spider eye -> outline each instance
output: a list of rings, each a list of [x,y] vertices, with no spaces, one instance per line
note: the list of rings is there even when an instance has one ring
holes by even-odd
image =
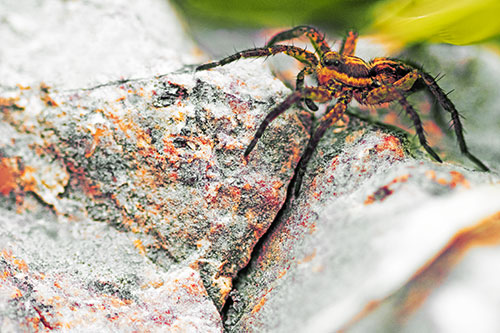
[[[331,66],[336,67],[340,65],[340,61],[337,59],[326,59],[325,58],[324,63],[326,66]]]

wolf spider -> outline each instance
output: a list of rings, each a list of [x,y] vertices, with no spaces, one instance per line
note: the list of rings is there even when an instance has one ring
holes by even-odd
[[[353,98],[361,104],[372,105],[395,101],[399,103],[413,122],[420,144],[437,162],[443,162],[432,148],[428,145],[421,120],[418,114],[406,99],[407,95],[426,87],[445,111],[450,113],[453,127],[461,152],[484,172],[490,170],[468,150],[463,133],[463,129],[459,114],[452,102],[437,84],[435,78],[422,70],[395,59],[380,57],[367,62],[358,57],[354,56],[358,35],[350,31],[337,52],[331,50],[324,37],[316,28],[308,26],[299,26],[292,29],[281,32],[272,37],[265,47],[251,49],[238,52],[221,60],[197,66],[196,70],[205,70],[228,64],[241,58],[262,57],[283,53],[293,57],[305,65],[296,78],[296,90],[282,102],[271,110],[260,125],[254,137],[244,153],[246,159],[271,121],[295,104],[304,101],[310,110],[315,111],[319,109],[314,102],[325,103],[334,99],[337,101],[329,105],[317,128],[312,135],[298,165],[295,193],[297,195],[308,162],[321,138],[329,127],[341,118]],[[277,43],[306,35],[316,52],[314,53],[293,45],[282,45]],[[319,86],[305,86],[304,81],[306,75],[314,75]]]

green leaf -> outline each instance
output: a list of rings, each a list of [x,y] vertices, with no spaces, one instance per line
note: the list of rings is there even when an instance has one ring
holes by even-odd
[[[430,0],[390,0],[376,6],[373,13],[375,18],[373,26],[370,30],[390,42],[403,46],[407,44],[425,41],[463,45],[477,43],[500,36],[500,1],[496,0],[444,0],[440,1]]]

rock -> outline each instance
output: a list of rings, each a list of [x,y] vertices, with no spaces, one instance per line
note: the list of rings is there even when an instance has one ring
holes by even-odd
[[[216,311],[221,309],[232,287],[232,279],[248,262],[254,246],[270,225],[284,202],[286,189],[307,137],[307,131],[301,120],[308,120],[308,114],[292,110],[273,123],[247,161],[241,156],[261,120],[275,103],[290,92],[260,61],[202,73],[193,73],[193,67],[182,65],[194,62],[193,46],[184,35],[177,37],[179,23],[164,13],[165,2],[155,1],[125,7],[124,3],[64,2],[54,0],[30,6],[26,3],[5,3],[1,28],[12,47],[2,52],[0,64],[0,130],[0,217],[0,230],[3,276],[0,280],[1,299],[0,326],[4,330],[40,330],[52,327],[80,331],[183,329],[198,331],[221,331],[221,319]],[[92,30],[80,30],[87,24],[100,30],[98,41],[91,47],[78,45],[93,36]],[[164,28],[155,24],[167,21],[176,27]],[[17,59],[14,53],[17,46],[26,52]],[[132,60],[128,47],[141,51]],[[53,36],[53,49],[45,44],[48,35]],[[52,16],[37,15],[38,11],[51,12]]]
[[[0,267],[2,274],[0,281],[0,328],[2,332],[25,332],[57,330],[85,332],[138,331],[157,331],[162,330],[181,331],[223,332],[220,315],[209,297],[198,273],[188,267],[164,271],[146,258],[132,245],[138,242],[132,234],[122,233],[106,224],[84,219],[63,222],[47,214],[36,217],[29,212],[21,214],[2,209],[0,221],[1,228],[0,241],[2,245],[0,256]]]
[[[13,86],[20,84],[24,86],[35,85],[44,82],[51,87],[66,89],[81,89],[124,79],[151,76],[174,71],[185,65],[201,61],[200,53],[186,34],[174,11],[167,1],[149,0],[133,3],[121,0],[115,0],[103,2],[94,0],[74,1],[51,0],[36,2],[25,0],[9,0],[0,2],[0,34],[5,45],[0,53],[0,85]]]
[[[474,172],[456,163],[454,142],[433,127],[430,137],[450,163],[438,164],[429,161],[404,132],[373,122],[354,105],[350,114],[328,131],[309,165],[299,198],[286,194],[312,125],[309,113],[294,108],[275,119],[246,161],[242,155],[264,116],[291,92],[269,72],[262,60],[243,61],[197,74],[190,65],[199,61],[196,51],[165,2],[149,0],[138,5],[121,2],[67,2],[51,0],[42,3],[10,2],[2,4],[0,31],[10,47],[0,53],[0,268],[0,331],[31,331],[57,329],[72,331],[203,331],[310,331],[423,330],[436,327],[457,331],[448,318],[439,316],[434,308],[443,303],[452,309],[469,309],[459,304],[449,305],[449,288],[487,281],[476,275],[464,280],[458,274],[474,268],[482,272],[497,256],[481,256],[481,266],[470,260],[469,248],[498,244],[498,175]],[[465,125],[471,150],[495,170],[500,160],[495,128],[497,96],[490,90],[497,86],[498,59],[483,52],[480,57],[488,66],[477,66],[473,48],[445,63],[458,69],[454,77],[463,92],[454,101],[469,116]],[[463,305],[473,298],[483,311],[477,327],[497,330],[490,313],[496,313],[497,306],[478,297],[476,292],[462,295]],[[449,58],[431,48],[423,51],[430,65]],[[419,110],[431,110],[423,94],[411,98]],[[391,120],[392,110],[384,110],[381,120]],[[451,81],[439,81],[447,91]]]
[[[13,135],[4,143],[4,160],[10,173],[22,175],[10,191],[4,190],[13,203],[28,192],[36,194],[39,199],[53,208],[55,213],[73,219],[82,214],[96,221],[104,222],[120,230],[134,233],[140,242],[140,250],[155,263],[168,270],[177,265],[189,266],[199,272],[217,306],[221,307],[231,288],[232,277],[248,262],[253,246],[273,221],[285,198],[285,191],[306,136],[299,118],[292,112],[274,123],[260,145],[247,164],[242,155],[259,121],[268,112],[272,99],[287,92],[281,83],[263,72],[259,80],[269,80],[265,90],[258,90],[250,78],[212,73],[194,74],[189,71],[166,75],[156,79],[137,80],[103,86],[93,89],[51,93],[44,87],[39,90],[18,88],[4,93],[4,129]],[[259,69],[246,71],[247,76]],[[224,90],[216,85],[232,88]]]
[[[323,332],[346,331],[360,332],[439,331],[473,330],[480,326],[486,331],[497,331],[498,324],[489,313],[498,311],[498,304],[478,297],[480,279],[488,285],[496,285],[488,275],[496,276],[496,270],[486,270],[487,253],[497,253],[500,240],[500,191],[498,174],[478,172],[448,163],[439,164],[427,161],[425,156],[417,152],[406,136],[387,127],[361,122],[352,116],[346,130],[334,134],[335,128],[325,136],[309,165],[300,196],[291,200],[261,242],[250,264],[237,278],[226,317],[225,328],[231,332]],[[487,153],[477,142],[488,139],[492,119],[498,119],[492,106],[484,112],[490,115],[490,124],[483,123],[486,118],[469,110],[485,128],[481,131],[473,127],[466,135],[472,150],[494,169],[498,169],[498,140],[490,140],[493,150]],[[459,263],[462,258],[473,255],[471,249],[480,246],[496,246],[482,254],[484,277],[464,278],[467,268],[478,267]],[[469,319],[441,317],[441,313],[450,313],[451,309],[464,310],[469,299],[485,313],[467,315]],[[454,294],[442,295],[451,289],[456,292],[460,286],[467,285],[474,282],[474,293],[463,295],[461,304],[449,305]],[[481,81],[478,88],[469,88],[481,92],[483,106],[498,103],[498,97],[490,92],[487,83],[483,91]],[[445,147],[443,153],[453,152],[456,144],[441,134],[435,144]],[[485,76],[486,81],[495,78],[478,67],[471,76]],[[479,58],[492,60],[487,50]],[[498,60],[490,69],[496,71],[500,68]],[[458,98],[457,106],[461,107],[464,96]]]

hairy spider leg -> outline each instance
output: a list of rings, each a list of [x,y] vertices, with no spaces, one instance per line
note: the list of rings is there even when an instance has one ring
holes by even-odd
[[[381,73],[386,72],[380,76],[387,75],[387,69],[388,70],[396,71],[396,68],[403,71],[408,71],[408,74],[398,81],[407,81],[399,86],[399,91],[403,90],[404,91],[410,90],[415,82],[420,79],[442,108],[446,111],[450,113],[452,121],[452,125],[459,144],[460,150],[465,156],[483,171],[489,171],[489,168],[469,151],[467,147],[463,133],[463,127],[460,120],[460,115],[453,104],[439,86],[434,78],[429,74],[419,69],[416,69],[400,61],[381,58],[376,58],[371,61],[372,69],[377,68],[377,72]]]
[[[309,75],[315,72],[314,68],[307,66],[306,66],[299,72],[296,78],[296,90],[302,90],[304,86],[304,80],[306,75]],[[310,99],[305,98],[304,101],[309,109],[312,111],[316,111],[318,110],[318,106]],[[300,100],[296,103],[299,108],[303,108]]]
[[[289,30],[283,31],[275,35],[268,41],[267,46],[273,45],[280,42],[303,36],[307,36],[310,42],[313,46],[319,57],[322,58],[324,54],[331,50],[325,39],[324,35],[315,28],[310,26],[299,26]],[[313,74],[315,71],[307,71],[307,73],[302,70],[297,77],[296,90],[300,90],[303,85],[305,75]],[[303,99],[308,108],[312,111],[317,111],[318,107],[312,100],[308,99]],[[301,101],[297,102],[298,107],[302,108]]]
[[[325,40],[325,36],[314,27],[303,25],[305,26],[298,26],[292,29],[280,32],[273,36],[268,42],[265,46],[270,46],[275,44],[279,42],[288,40],[306,35],[309,39],[316,52],[318,53],[319,57],[322,57],[324,53],[331,51],[331,49],[328,44]]]
[[[298,164],[295,185],[295,196],[298,197],[302,181],[304,175],[309,161],[318,144],[328,128],[340,119],[347,109],[347,105],[351,102],[353,95],[352,89],[349,88],[342,91],[335,104],[327,108],[325,115],[319,120],[319,125],[311,137],[305,150]]]
[[[317,101],[321,103],[330,100],[332,97],[330,92],[326,89],[319,87],[305,87],[303,90],[296,91],[291,94],[280,104],[271,111],[265,118],[260,125],[254,137],[247,148],[244,153],[245,158],[248,156],[255,146],[269,124],[277,117],[282,113],[288,109],[294,104],[302,98],[306,97],[313,100]]]
[[[429,74],[420,70],[418,73],[420,77],[441,106],[448,112],[451,114],[452,123],[457,140],[458,141],[461,153],[465,155],[468,159],[474,163],[483,171],[490,171],[488,167],[470,152],[467,147],[463,133],[463,127],[460,120],[460,116],[454,105],[443,91],[437,84],[433,77]]]
[[[314,54],[301,48],[295,46],[281,45],[276,45],[272,46],[252,49],[241,51],[215,62],[208,63],[201,65],[196,68],[196,71],[205,70],[220,66],[222,66],[240,59],[241,58],[264,57],[283,53],[293,57],[307,66],[315,67],[318,63],[318,60]]]
[[[391,84],[384,84],[381,86],[370,90],[361,102],[374,105],[395,100],[398,101],[414,124],[415,130],[420,143],[425,150],[438,162],[442,163],[441,159],[433,149],[428,145],[422,122],[418,114],[404,96],[404,92],[410,90],[419,76],[417,70],[413,70],[402,78]]]
[[[339,53],[343,54],[344,55],[348,55],[353,56],[355,52],[356,46],[357,45],[358,33],[353,31],[349,31],[347,35],[343,40]]]
[[[422,122],[418,114],[411,105],[405,98],[401,92],[398,101],[402,106],[405,111],[414,124],[415,130],[418,137],[420,143],[425,150],[438,162],[442,163],[441,158],[437,154],[428,144],[425,136],[425,132],[423,127]]]

